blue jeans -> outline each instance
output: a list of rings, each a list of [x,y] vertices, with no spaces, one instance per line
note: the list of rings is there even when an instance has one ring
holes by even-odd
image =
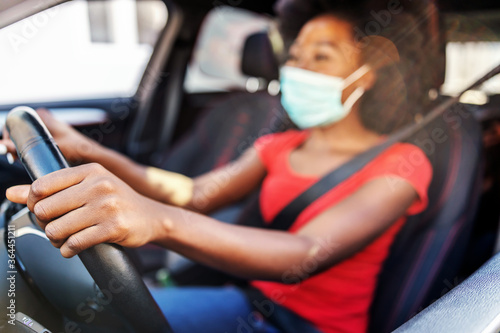
[[[272,307],[272,322],[279,322],[280,329],[272,323],[260,313],[255,310],[243,291],[235,287],[181,287],[174,288],[151,289],[152,294],[172,327],[175,333],[286,333],[292,332],[311,333],[320,333],[317,329],[300,317],[286,309],[273,303],[265,304],[264,308],[268,310]]]

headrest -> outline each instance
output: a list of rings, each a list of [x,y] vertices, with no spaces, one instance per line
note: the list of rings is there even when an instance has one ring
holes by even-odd
[[[261,32],[250,35],[246,40],[244,45],[241,66],[242,72],[246,75],[254,77],[266,79],[268,82],[279,78],[279,66],[271,42],[267,33],[265,32]]]

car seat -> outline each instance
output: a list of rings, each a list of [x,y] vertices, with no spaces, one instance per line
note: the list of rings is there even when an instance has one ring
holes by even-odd
[[[278,131],[282,131],[292,126],[281,105],[278,96],[270,95],[266,90],[253,93],[242,91],[234,91],[226,93],[218,102],[204,112],[191,130],[179,140],[174,146],[164,157],[160,166],[167,170],[181,173],[190,177],[195,177],[214,169],[238,158],[259,136]],[[241,67],[242,72],[249,77],[260,78],[266,83],[277,80],[279,75],[277,61],[266,32],[251,34],[244,44]]]
[[[429,188],[429,204],[426,210],[420,214],[409,218],[393,243],[380,275],[371,309],[370,332],[390,332],[459,283],[459,272],[471,232],[481,187],[481,150],[482,144],[480,126],[471,114],[459,103],[424,129],[427,137],[413,137],[408,141],[421,147],[428,156],[433,166],[433,178]]]
[[[500,298],[500,284],[498,278],[500,275],[500,253],[491,258],[469,277],[452,291],[444,296],[406,323],[397,329],[394,333],[435,332],[466,332],[471,333],[496,332],[500,332],[500,308],[498,305]]]

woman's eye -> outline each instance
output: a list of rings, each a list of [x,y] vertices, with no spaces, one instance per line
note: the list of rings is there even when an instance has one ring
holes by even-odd
[[[287,60],[288,61],[297,61],[298,57],[294,55],[290,54],[289,53]]]
[[[326,61],[330,59],[330,57],[328,55],[324,54],[316,54],[314,58],[317,61]]]

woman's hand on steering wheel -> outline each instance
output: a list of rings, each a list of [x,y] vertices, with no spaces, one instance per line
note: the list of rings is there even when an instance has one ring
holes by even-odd
[[[78,164],[89,160],[88,156],[98,147],[97,143],[79,132],[69,125],[56,119],[47,109],[37,109],[37,113],[43,121],[67,160],[73,164]],[[6,146],[6,152],[16,156],[17,154],[14,143],[10,139],[8,131],[4,128],[3,133],[3,137],[0,141],[0,145]]]
[[[88,248],[101,243],[113,243],[128,247],[137,247],[145,244],[153,240],[155,236],[161,234],[161,205],[157,202],[140,195],[117,177],[98,164],[87,164],[81,166],[59,170],[35,181],[31,186],[27,185],[16,186],[7,190],[7,198],[15,203],[27,204],[29,209],[35,214],[39,224],[45,231],[48,238],[55,247],[59,248],[64,257],[71,257]]]

